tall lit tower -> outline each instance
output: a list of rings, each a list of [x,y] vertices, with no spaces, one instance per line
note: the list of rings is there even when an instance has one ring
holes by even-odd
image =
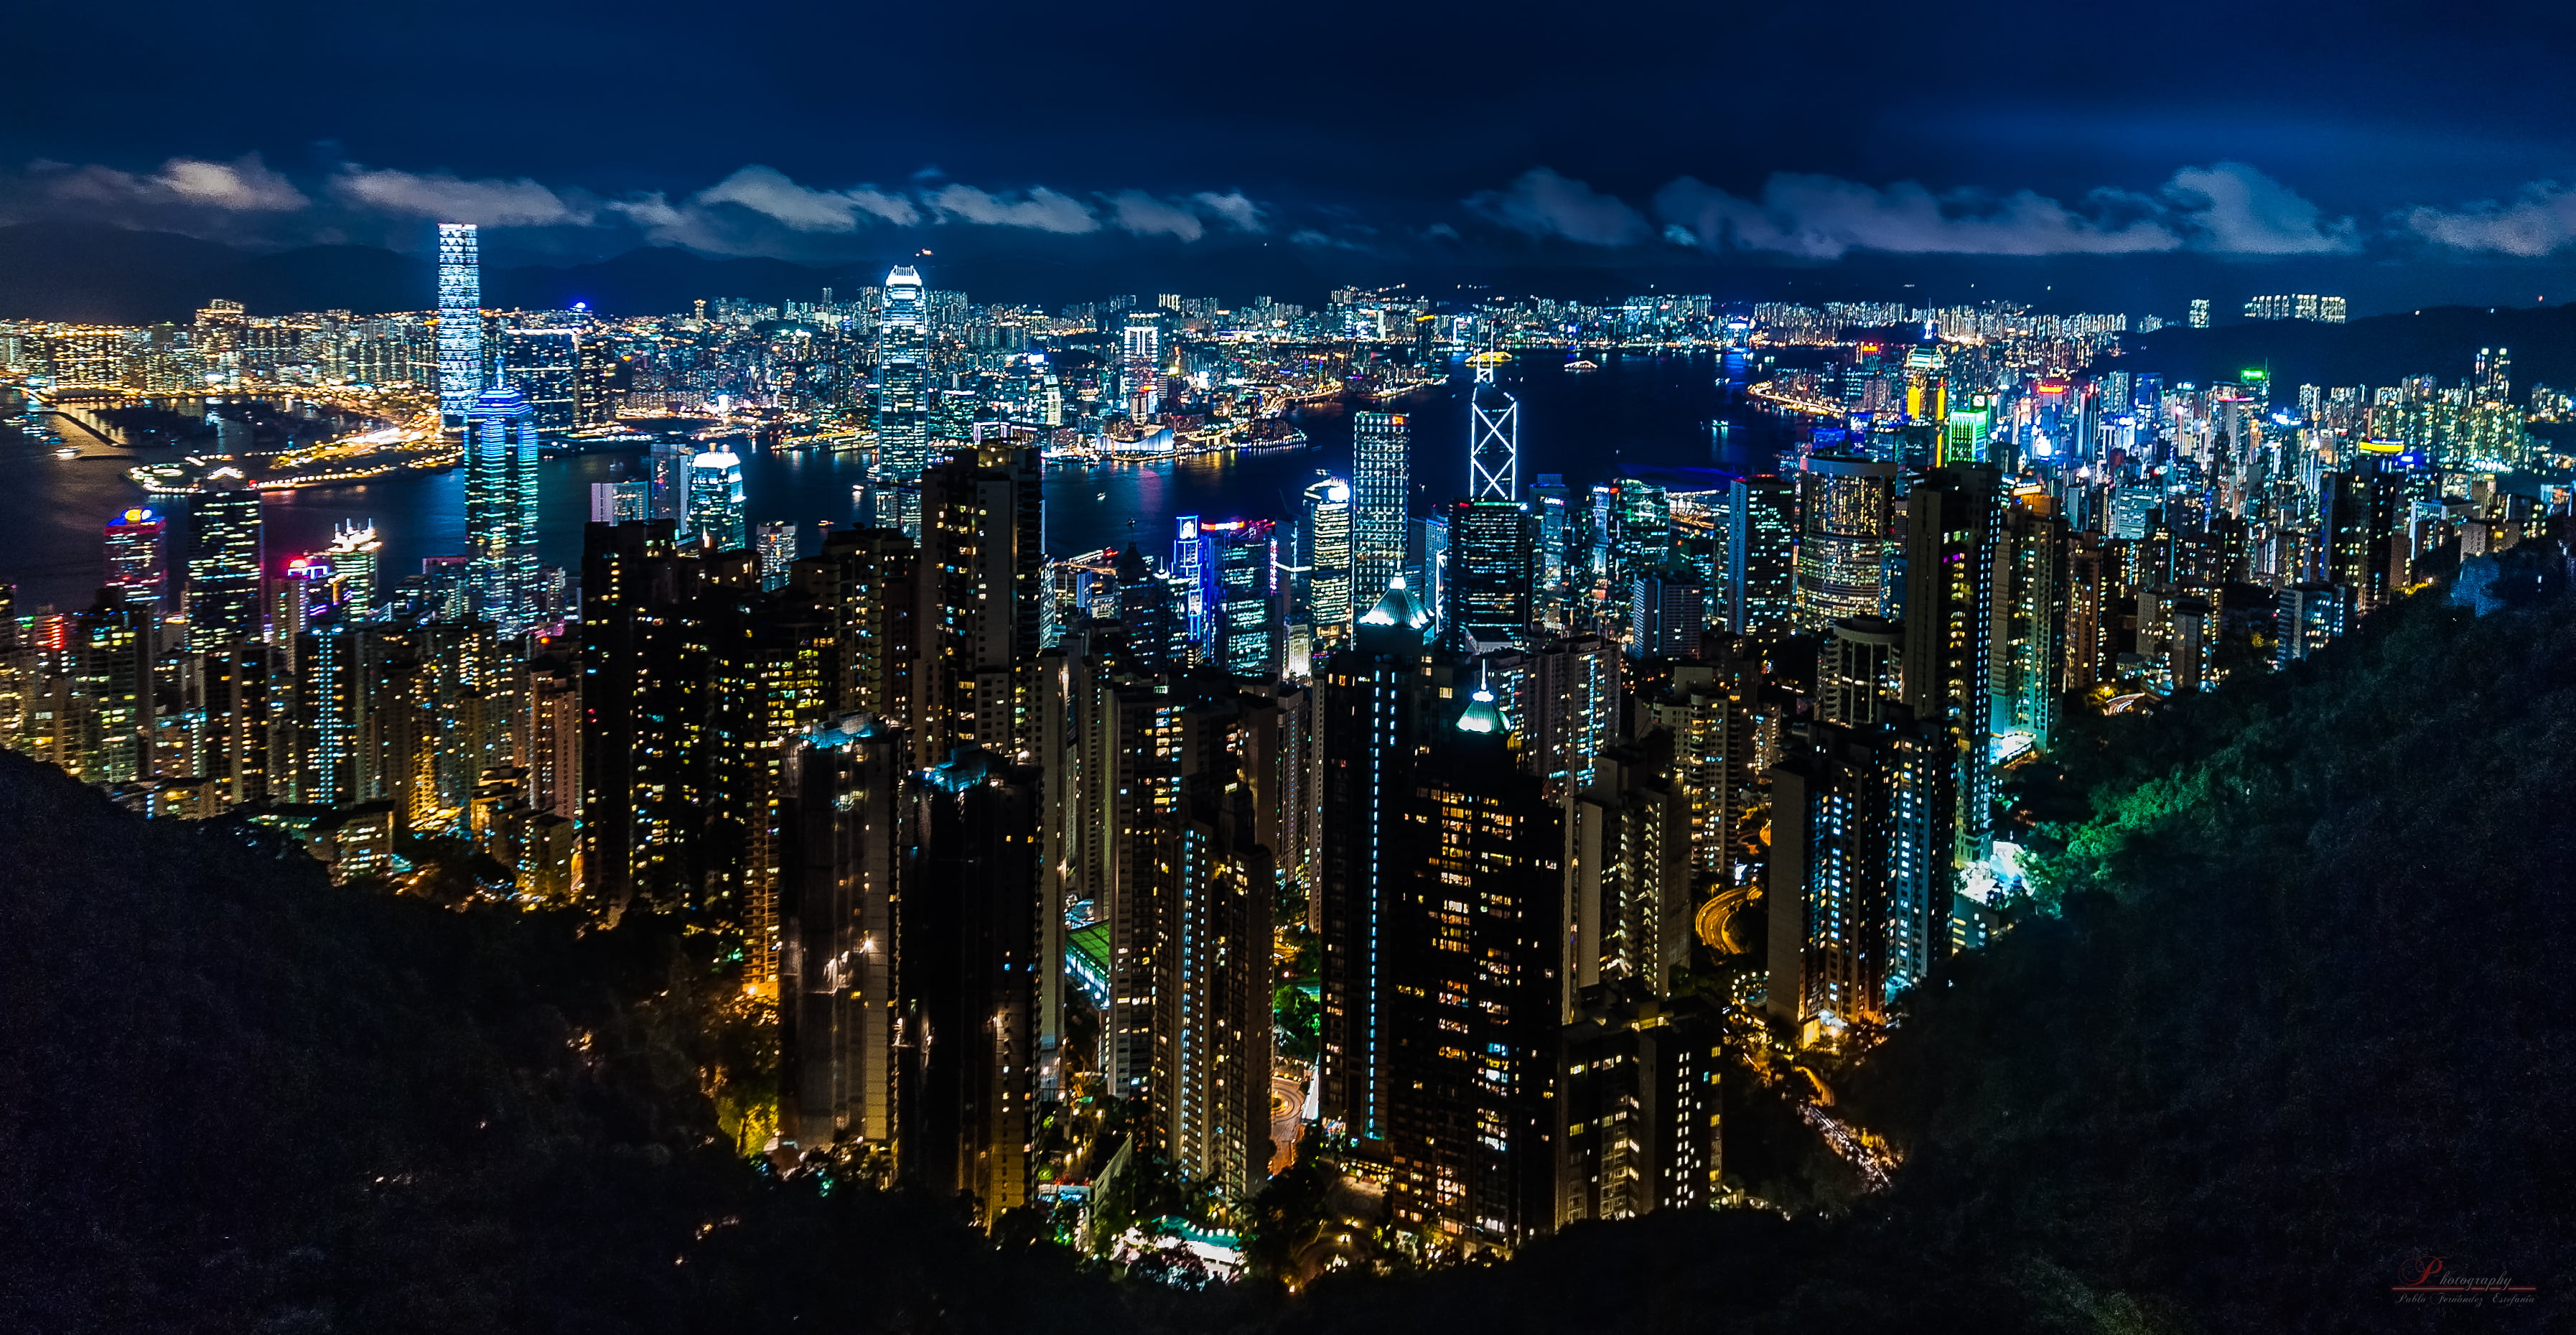
[[[1140,312],[1130,315],[1122,332],[1122,367],[1124,395],[1130,417],[1139,422],[1154,420],[1160,413],[1161,325],[1158,315]]]
[[[1354,478],[1351,529],[1354,607],[1361,602],[1375,604],[1404,569],[1407,534],[1410,438],[1406,415],[1361,411],[1354,414]]]
[[[534,410],[514,387],[499,386],[478,394],[473,405],[466,458],[466,529],[468,549],[468,595],[473,610],[505,636],[521,634],[535,621],[538,431]]]
[[[1517,500],[1517,463],[1518,407],[1516,399],[1495,382],[1494,371],[1499,355],[1488,353],[1472,360],[1475,377],[1470,406],[1470,475],[1469,500]]]
[[[166,524],[157,512],[143,506],[124,509],[104,527],[103,533],[110,583],[125,604],[157,612],[168,594],[168,568]]]
[[[927,460],[926,402],[928,346],[925,292],[919,273],[911,266],[895,266],[886,279],[879,325],[876,484],[891,503],[879,501],[877,523],[900,529],[917,542],[921,538],[917,484]]]
[[[190,501],[194,540],[187,571],[188,643],[193,650],[219,649],[259,640],[262,632],[260,597],[264,567],[264,529],[260,493],[247,487],[237,472],[221,470],[225,475],[213,488]]]
[[[438,330],[439,389],[442,424],[451,429],[462,429],[484,387],[483,321],[481,315],[478,232],[475,224],[438,224]]]
[[[1305,491],[1304,554],[1307,571],[1307,610],[1317,634],[1336,642],[1349,628],[1354,615],[1352,564],[1352,488],[1339,478],[1326,477],[1309,486]]]
[[[697,455],[690,463],[689,504],[691,533],[702,536],[714,551],[727,551],[749,548],[750,540],[744,505],[744,488],[739,456],[729,451],[714,451]]]

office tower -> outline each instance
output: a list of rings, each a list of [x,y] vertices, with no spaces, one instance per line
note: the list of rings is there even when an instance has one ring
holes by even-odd
[[[639,524],[589,525],[585,531],[580,659],[584,673],[581,726],[582,852],[585,895],[601,905],[621,907],[639,896],[675,906],[694,897],[694,834],[704,796],[693,747],[701,722],[700,686],[709,665],[696,605],[710,573],[700,548],[678,544],[666,520]]]
[[[982,748],[968,748],[924,774],[919,791],[918,851],[899,926],[904,1023],[923,1035],[911,1042],[919,1064],[910,1106],[901,1108],[903,1173],[938,1197],[970,1201],[976,1221],[988,1228],[1004,1213],[1028,1202],[1036,1185],[1030,1146],[1036,1135],[1040,959],[1042,918],[1061,914],[1041,900],[1040,833],[1046,790],[1038,769],[1010,767]]]
[[[838,678],[834,696],[842,709],[870,713],[892,727],[911,730],[920,708],[914,685],[918,654],[917,605],[921,593],[915,547],[900,532],[880,528],[837,529],[829,533],[819,555],[796,562],[791,575],[818,604],[834,616]]]
[[[694,456],[689,465],[689,536],[717,552],[747,549],[750,544],[740,458],[730,451],[711,451]]]
[[[621,369],[613,341],[597,330],[584,330],[577,333],[574,350],[575,370],[573,385],[573,424],[577,429],[605,425],[616,420],[619,395],[618,382]]]
[[[1398,1226],[1439,1234],[1465,1247],[1509,1248],[1553,1226],[1554,1082],[1560,995],[1564,838],[1559,809],[1545,801],[1540,780],[1518,771],[1509,733],[1490,693],[1480,690],[1430,738],[1430,752],[1405,786],[1388,796],[1400,820],[1387,834],[1383,991],[1390,1209]]]
[[[698,452],[684,439],[661,439],[649,446],[649,518],[673,521],[676,538],[691,538],[689,523],[690,462]]]
[[[985,446],[982,454],[964,450],[923,472],[920,491],[921,575],[918,688],[923,700],[919,760],[924,766],[942,762],[953,748],[975,743],[1018,764],[1033,760],[1031,702],[1044,599],[1040,477],[1035,449]]]
[[[194,537],[188,568],[187,611],[191,649],[211,650],[258,640],[263,636],[261,593],[264,568],[264,533],[260,496],[231,477],[231,487],[202,492],[189,503]]]
[[[1761,696],[1763,665],[1753,643],[1738,638],[1693,663],[1676,664],[1670,691],[1652,702],[1651,722],[1673,735],[1676,777],[1690,810],[1691,857],[1694,868],[1723,887],[1743,884],[1763,853],[1763,780],[1773,750],[1776,713],[1767,712]]]
[[[1672,565],[1674,558],[1674,534],[1668,493],[1660,486],[1625,478],[1616,485],[1611,515],[1612,583],[1623,590],[1638,574],[1661,572]]]
[[[1129,314],[1121,334],[1122,400],[1129,416],[1139,422],[1153,421],[1160,416],[1162,365],[1160,316],[1143,312]]]
[[[1724,1030],[1717,1010],[1703,999],[1639,1000],[1605,995],[1580,1003],[1561,1035],[1557,1087],[1555,1227],[1561,1229],[1579,1220],[1629,1218],[1662,1210],[1705,1209],[1721,1199],[1720,1058]]]
[[[778,1134],[783,1144],[821,1149],[839,1144],[891,1154],[897,1146],[899,916],[912,865],[907,850],[915,823],[913,788],[906,781],[912,751],[903,734],[862,713],[816,727],[782,745],[779,1010],[780,1086]]]
[[[550,438],[560,438],[579,426],[580,362],[577,333],[572,329],[509,329],[503,334],[500,355],[501,378],[527,402],[537,431]]]
[[[1936,463],[1944,465],[1988,462],[1993,429],[1994,412],[1986,395],[1973,396],[1971,407],[1950,409],[1941,441],[1941,446]]]
[[[1427,681],[1425,651],[1430,621],[1397,577],[1369,613],[1360,618],[1349,646],[1333,655],[1319,671],[1322,745],[1320,906],[1321,1115],[1361,1142],[1383,1142],[1387,1136],[1388,1040],[1385,1031],[1387,900],[1391,874],[1387,846],[1412,779],[1413,761]]]
[[[1495,382],[1495,367],[1491,358],[1474,361],[1474,383],[1470,399],[1469,500],[1518,501],[1517,458],[1519,417],[1517,400]]]
[[[1812,631],[1839,617],[1881,615],[1886,609],[1887,540],[1892,528],[1893,485],[1899,468],[1895,464],[1846,456],[1812,455],[1805,460],[1799,479],[1800,530],[1795,556],[1795,625]]]
[[[1629,655],[1638,658],[1685,658],[1697,655],[1706,619],[1707,594],[1697,573],[1686,569],[1667,569],[1657,572],[1640,572],[1631,578],[1628,589]]]
[[[485,388],[484,324],[481,310],[477,227],[472,224],[438,224],[438,383],[442,424],[449,430],[462,430]]]
[[[1575,793],[1565,807],[1569,821],[1562,939],[1568,943],[1564,980],[1569,995],[1607,985],[1625,995],[1643,998],[1669,995],[1673,969],[1689,963],[1693,909],[1690,804],[1676,780],[1673,733],[1658,727],[1636,741],[1604,749],[1595,765],[1593,782]]]
[[[790,579],[790,569],[797,556],[796,524],[784,521],[772,521],[757,525],[755,550],[757,554],[762,588],[767,592],[785,587]]]
[[[699,813],[697,902],[726,922],[745,929],[754,977],[765,978],[776,955],[774,894],[780,857],[772,816],[782,783],[780,743],[833,713],[837,688],[836,619],[802,588],[762,592],[754,553],[738,550],[709,556],[712,577],[697,610],[707,654],[702,724],[693,741],[707,796]]]
[[[1471,654],[1528,644],[1534,613],[1535,560],[1527,508],[1512,500],[1489,498],[1454,501],[1447,512],[1448,560],[1439,582],[1439,596],[1443,599],[1442,640]]]
[[[1934,794],[1947,785],[1950,757],[1937,729],[1918,725],[1900,709],[1882,726],[1858,729],[1815,723],[1771,774],[1771,830],[1767,883],[1770,976],[1765,1003],[1774,1014],[1797,1025],[1802,1043],[1836,1043],[1854,1027],[1882,1025],[1892,998],[1923,978],[1947,946],[1950,897],[1947,826]]]
[[[1207,584],[1207,542],[1202,533],[1200,516],[1193,514],[1176,517],[1176,534],[1169,566],[1170,577],[1181,594],[1179,608],[1187,621],[1189,638],[1194,645],[1204,646],[1209,638]]]
[[[1535,544],[1538,589],[1543,597],[1562,593],[1568,581],[1568,552],[1574,524],[1570,493],[1559,474],[1541,474],[1530,489],[1530,503],[1536,531]]]
[[[1996,541],[1989,683],[1991,707],[1989,729],[1994,736],[2026,738],[2025,746],[2045,748],[2053,741],[2066,685],[2070,618],[2069,536],[2064,518],[2050,512],[2048,498],[2039,495],[2006,510]]]
[[[1352,530],[1354,607],[1374,607],[1382,594],[1405,570],[1409,508],[1409,428],[1404,414],[1360,412],[1353,414],[1353,489]]]
[[[76,618],[76,673],[73,692],[80,702],[77,733],[80,763],[71,768],[90,784],[120,784],[151,777],[149,740],[153,730],[153,638],[155,617],[150,609],[126,600],[124,588],[102,588],[97,604]]]
[[[596,482],[589,485],[589,522],[602,523],[640,522],[651,517],[651,482],[646,479],[629,479],[612,482]]]
[[[1127,630],[1127,648],[1137,672],[1150,676],[1187,664],[1191,647],[1186,598],[1175,593],[1175,582],[1158,573],[1132,543],[1116,558],[1115,571],[1119,623]]]
[[[368,621],[376,619],[380,610],[380,561],[382,545],[371,520],[355,520],[338,522],[325,556],[334,581],[343,621]]]
[[[149,611],[156,611],[165,603],[169,587],[166,524],[158,512],[144,507],[131,507],[111,519],[103,531],[108,583],[122,602]]]
[[[919,273],[910,266],[896,266],[888,273],[878,328],[876,425],[878,441],[873,483],[882,492],[874,522],[901,530],[918,542],[921,535],[919,500],[913,489],[929,460],[927,430],[929,345],[924,290]]]
[[[1446,514],[1409,519],[1404,574],[1409,588],[1418,598],[1423,609],[1433,617],[1435,626],[1445,602],[1444,584],[1449,564],[1449,532]]]
[[[1992,786],[1988,762],[1994,616],[1994,574],[2001,501],[1998,472],[1989,465],[1930,469],[1913,486],[1907,497],[1904,609],[1905,703],[1926,733],[1945,743],[1952,780],[1941,818],[1953,834],[1952,864],[1962,868],[1985,859],[1989,851]]]
[[[1274,629],[1275,539],[1271,520],[1199,524],[1199,542],[1204,661],[1215,663],[1234,675],[1267,678],[1276,675],[1278,663]]]
[[[1518,712],[1523,738],[1521,757],[1530,772],[1541,779],[1552,798],[1591,783],[1595,758],[1624,732],[1617,645],[1597,634],[1587,634],[1552,641],[1531,654]]]
[[[1849,728],[1870,728],[1886,722],[1892,710],[1902,705],[1904,627],[1877,617],[1840,618],[1827,625],[1819,662],[1815,712],[1819,720]]]
[[[534,622],[538,441],[534,412],[516,389],[502,385],[479,395],[469,419],[466,492],[469,599],[472,613],[494,624],[504,636],[523,634]]]
[[[1728,554],[1726,602],[1729,632],[1738,635],[1783,631],[1791,624],[1795,610],[1796,545],[1798,540],[1797,487],[1786,479],[1764,476],[1734,479],[1729,488]]]
[[[1354,614],[1353,530],[1352,488],[1341,479],[1326,477],[1306,488],[1304,517],[1300,532],[1306,588],[1303,610],[1319,639],[1330,645],[1348,633]]]
[[[1149,1120],[1143,1130],[1159,1144],[1169,1124],[1157,1120],[1168,1104],[1169,1042],[1178,1013],[1171,996],[1170,958],[1175,949],[1171,873],[1176,864],[1174,821],[1179,810],[1184,715],[1192,701],[1142,684],[1112,686],[1095,708],[1108,738],[1095,770],[1101,795],[1101,877],[1095,888],[1094,911],[1106,926],[1107,1004],[1102,1014],[1102,1073],[1110,1095],[1139,1102]]]

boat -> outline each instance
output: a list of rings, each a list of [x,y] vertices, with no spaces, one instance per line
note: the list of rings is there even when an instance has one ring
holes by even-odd
[[[59,459],[71,459],[79,457],[81,451],[76,447],[66,444],[56,449],[53,454]]]
[[[1574,359],[1565,363],[1563,368],[1566,373],[1588,373],[1597,371],[1601,369],[1599,364],[1587,359]]]

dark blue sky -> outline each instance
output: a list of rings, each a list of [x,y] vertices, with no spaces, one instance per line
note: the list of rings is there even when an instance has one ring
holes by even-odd
[[[625,3],[466,5],[132,3],[27,7],[12,20],[19,57],[0,95],[0,217],[110,220],[265,247],[343,241],[416,251],[428,217],[479,219],[502,259],[589,260],[647,243],[836,264],[944,245],[1063,257],[1143,243],[1206,257],[1282,247],[1351,278],[1586,274],[1713,287],[1841,283],[2106,288],[2342,287],[2367,307],[2576,293],[2576,198],[2554,183],[2576,181],[2576,7],[2561,5],[1972,4],[1220,5]]]

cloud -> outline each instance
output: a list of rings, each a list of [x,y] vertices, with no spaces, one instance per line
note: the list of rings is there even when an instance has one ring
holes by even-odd
[[[1267,231],[1261,207],[1238,190],[1221,194],[1203,191],[1191,196],[1192,201],[1208,214],[1243,232],[1258,233]]]
[[[2026,189],[1998,199],[1972,190],[1938,196],[1917,182],[1901,182],[1882,188],[1828,176],[1781,173],[1767,181],[1757,202],[1685,176],[1659,190],[1655,209],[1666,221],[1665,240],[1715,249],[1730,247],[1817,259],[1836,259],[1856,249],[1902,254],[2039,255],[2157,251],[2179,248],[2181,239],[2151,219],[2088,216]]]
[[[962,221],[983,225],[1021,227],[1061,234],[1081,234],[1096,231],[1102,224],[1088,207],[1069,196],[1041,187],[1031,188],[1025,200],[1012,200],[957,182],[925,194],[922,201],[941,221]]]
[[[923,215],[909,198],[864,185],[841,191],[821,190],[803,186],[773,168],[749,164],[717,184],[698,192],[690,202],[702,205],[735,204],[767,216],[794,230],[810,232],[851,232],[859,226],[863,216],[909,227],[918,223]]]
[[[198,206],[233,212],[283,212],[305,208],[312,202],[285,177],[268,168],[254,152],[229,163],[174,157],[148,177],[96,165],[75,168],[54,181],[51,192],[58,198],[85,203],[117,205],[136,204]]]
[[[1159,200],[1141,191],[1129,190],[1107,197],[1113,224],[1138,236],[1168,234],[1184,242],[1195,242],[1204,235],[1205,227],[1197,214],[1185,208]]]
[[[2352,252],[2362,247],[2353,219],[2323,220],[2319,207],[2252,166],[2224,160],[2205,168],[2185,167],[2165,185],[2164,194],[2182,210],[2182,222],[2197,233],[2195,248],[2216,253],[2242,255],[2282,255]]]
[[[348,203],[378,211],[495,227],[588,225],[598,212],[586,198],[570,192],[561,194],[533,180],[463,179],[447,173],[420,174],[391,169],[366,169],[353,164],[343,168],[331,183],[332,192]]]
[[[1493,222],[1539,237],[1557,236],[1586,245],[1614,247],[1636,244],[1653,234],[1645,218],[1626,202],[1542,166],[1530,169],[1503,191],[1480,191],[1464,200],[1465,207]]]
[[[2422,206],[2404,212],[2405,225],[2418,235],[2442,245],[2465,251],[2498,253],[2526,258],[2544,256],[2576,240],[2576,192],[2557,182],[2544,180],[2527,184],[2511,204],[2486,199],[2453,212]]]

